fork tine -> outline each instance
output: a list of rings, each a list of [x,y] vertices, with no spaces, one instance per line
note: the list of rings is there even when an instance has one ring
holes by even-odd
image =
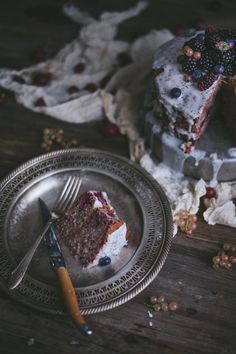
[[[77,178],[74,178],[73,180],[73,184],[72,184],[70,189],[67,194],[68,195],[64,198],[63,202],[60,207],[60,212],[63,213],[64,213],[67,208],[67,206],[69,203],[71,199],[72,198],[77,185]]]
[[[59,197],[58,198],[57,203],[56,201],[56,206],[59,205],[62,200],[63,199],[68,187],[71,182],[72,176],[70,176],[67,180],[67,181]]]
[[[62,196],[62,199],[61,197],[59,203],[56,204],[56,210],[60,211],[61,210],[63,205],[68,197],[68,195],[70,195],[72,187],[73,188],[75,180],[75,177],[71,177],[70,180],[71,181],[67,184],[67,188],[64,188],[64,192]]]
[[[61,208],[61,212],[64,213],[72,204],[75,200],[78,194],[82,180],[83,179],[76,178],[75,181],[73,188],[68,196],[65,200],[63,206]]]
[[[82,181],[82,178],[79,179],[75,182],[77,182],[76,186],[74,190],[73,196],[72,196],[71,200],[68,200],[68,205],[66,205],[66,210],[68,207],[69,209],[72,204],[73,204],[77,197],[79,192]]]

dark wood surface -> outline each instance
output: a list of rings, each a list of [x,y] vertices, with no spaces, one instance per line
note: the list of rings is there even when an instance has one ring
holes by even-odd
[[[218,251],[222,243],[227,241],[236,243],[236,230],[231,228],[222,226],[210,226],[200,220],[193,237],[206,240],[191,239],[181,236],[175,237],[170,253],[165,264],[157,278],[140,294],[132,300],[116,309],[89,317],[90,322],[95,331],[94,337],[87,339],[81,336],[75,328],[69,318],[51,316],[34,311],[19,304],[0,291],[0,354],[19,354],[86,353],[109,354],[113,353],[210,354],[236,354],[236,268],[232,270],[214,270],[211,265],[211,259]],[[62,0],[24,0],[18,1],[8,0],[1,4],[0,19],[0,65],[17,68],[30,65],[30,50],[40,46],[46,47],[52,55],[65,44],[77,36],[78,26],[61,15]],[[52,118],[32,112],[16,104],[12,94],[8,94],[0,103],[0,178],[4,177],[20,164],[35,156],[42,154],[41,143],[43,129],[47,127],[62,127],[68,137],[78,139],[82,146],[102,149],[118,153],[128,158],[128,143],[126,137],[118,136],[112,139],[104,139],[100,132],[103,123],[76,125],[62,123]],[[216,25],[235,26],[236,3],[233,1],[153,0],[150,5],[139,18],[126,21],[120,28],[119,37],[131,40],[153,28],[169,27],[180,23],[187,26],[202,18]],[[145,303],[150,295],[164,294],[169,301],[178,301],[179,309],[175,312],[166,312],[154,313],[153,326],[149,327],[149,320]],[[83,0],[78,2],[82,8],[89,11],[95,16],[105,10],[123,10],[136,1],[110,1],[106,0],[88,1]],[[72,345],[74,340],[80,345]]]

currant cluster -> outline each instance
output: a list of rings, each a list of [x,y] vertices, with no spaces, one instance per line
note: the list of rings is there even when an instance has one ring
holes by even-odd
[[[45,128],[43,132],[42,144],[41,145],[42,149],[48,152],[48,151],[58,149],[70,148],[74,148],[79,146],[79,143],[77,139],[67,139],[64,137],[64,133],[63,129],[59,128]]]
[[[193,81],[197,83],[198,89],[202,91],[208,89],[217,79],[219,75],[232,76],[236,74],[236,31],[232,30],[214,29],[210,27],[206,29],[205,34],[198,34],[194,37],[184,43],[183,49],[183,54],[177,58],[177,62],[182,65],[182,70],[185,74],[185,82]]]
[[[213,262],[213,266],[216,270],[217,269],[221,267],[228,269],[231,269],[232,265],[235,264],[236,264],[236,256],[235,252],[236,250],[236,246],[228,243],[226,243],[223,245],[223,249],[218,252],[216,256],[214,256],[212,260]]]
[[[152,308],[155,311],[162,311],[166,312],[170,310],[173,311],[177,310],[178,308],[179,307],[177,302],[173,301],[169,303],[168,303],[163,295],[159,295],[161,296],[151,296],[149,300],[148,306]]]
[[[197,226],[196,221],[197,223],[197,216],[194,214],[190,214],[187,210],[181,209],[183,210],[179,210],[175,215],[177,218],[176,224],[180,229],[180,230],[188,235],[191,235],[194,230],[195,230]]]

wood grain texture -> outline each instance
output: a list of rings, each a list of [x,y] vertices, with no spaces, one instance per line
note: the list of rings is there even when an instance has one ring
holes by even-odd
[[[79,352],[83,353],[112,354],[144,353],[157,354],[236,354],[236,268],[229,271],[222,269],[215,271],[211,265],[211,259],[217,252],[223,242],[236,242],[235,229],[218,225],[210,226],[200,219],[193,236],[206,241],[177,236],[173,241],[171,251],[163,268],[158,276],[144,291],[129,302],[116,309],[87,317],[95,333],[91,339],[84,338],[75,327],[69,317],[55,317],[31,310],[17,303],[0,292],[0,354],[47,354],[58,353],[63,354]],[[21,68],[30,64],[30,53],[34,48],[44,46],[52,55],[69,41],[76,37],[79,27],[61,15],[62,0],[25,0],[17,1],[9,0],[1,4],[0,19],[0,66]],[[47,127],[62,127],[68,137],[78,139],[82,146],[102,149],[128,156],[128,142],[126,137],[119,135],[112,139],[104,139],[101,134],[102,123],[77,125],[64,123],[43,115],[34,113],[17,104],[10,93],[0,103],[0,159],[1,163],[0,178],[5,176],[20,164],[42,153],[41,142],[43,129]],[[149,7],[137,18],[126,21],[119,29],[119,38],[131,40],[153,28],[173,26],[179,23],[187,27],[197,20],[202,18],[216,25],[230,26],[235,25],[236,4],[234,0],[225,1],[165,0],[152,0]],[[94,1],[80,0],[79,4],[82,9],[90,11],[95,17],[105,10],[121,10],[136,3],[133,1],[98,0]],[[148,297],[157,294],[164,294],[168,301],[178,301],[179,307],[178,311],[154,313],[152,320],[148,317],[146,302]],[[154,326],[148,325],[151,320]]]

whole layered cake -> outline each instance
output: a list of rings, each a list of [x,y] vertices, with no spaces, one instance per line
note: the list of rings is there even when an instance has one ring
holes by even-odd
[[[107,195],[105,192],[97,191],[89,191],[80,196],[60,219],[56,223],[59,236],[67,247],[69,248],[71,254],[85,267],[92,267],[98,265],[105,265],[110,263],[113,256],[117,256],[123,247],[127,245],[127,243],[129,232],[125,222],[117,216],[116,210],[112,207]]]
[[[236,131],[236,102],[235,89],[236,85],[235,81],[236,67],[236,31],[230,30],[208,28],[205,32],[190,32],[185,36],[177,37],[159,47],[155,55],[153,66],[154,79],[153,90],[153,107],[152,114],[158,125],[160,132],[166,132],[180,141],[179,146],[184,153],[191,153],[204,132],[208,124],[210,119],[214,117],[216,112],[223,112],[226,123],[232,131]]]

